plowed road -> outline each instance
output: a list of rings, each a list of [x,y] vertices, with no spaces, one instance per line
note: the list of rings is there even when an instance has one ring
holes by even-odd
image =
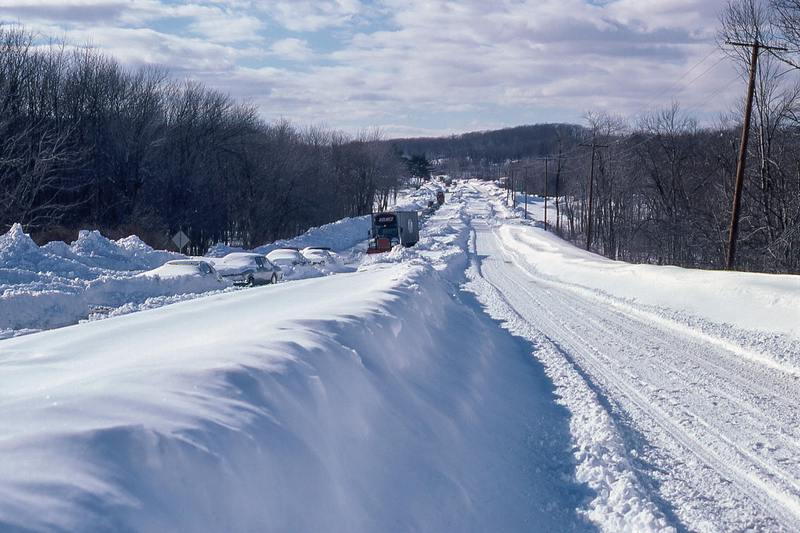
[[[477,193],[468,203],[473,232],[473,265],[479,279],[492,288],[477,291],[481,301],[495,300],[495,313],[518,324],[517,330],[535,342],[540,351],[572,367],[610,417],[621,438],[638,486],[669,524],[680,530],[771,530],[800,531],[800,381],[795,373],[744,357],[732,346],[721,345],[686,327],[681,327],[623,303],[615,305],[601,295],[536,273],[505,248],[496,231],[491,199]],[[570,396],[569,383],[557,383],[563,396]]]

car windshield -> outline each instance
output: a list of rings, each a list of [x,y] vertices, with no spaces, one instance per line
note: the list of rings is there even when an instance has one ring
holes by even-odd
[[[256,265],[260,268],[261,268],[265,267],[264,260],[264,259],[260,257],[256,257],[254,258]]]

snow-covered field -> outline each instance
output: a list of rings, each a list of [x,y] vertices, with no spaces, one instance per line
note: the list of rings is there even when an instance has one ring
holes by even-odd
[[[629,265],[589,254],[543,231],[503,205],[504,193],[489,183],[459,183],[443,207],[426,218],[418,246],[372,256],[358,255],[369,225],[358,218],[332,224],[273,246],[328,245],[354,262],[349,271],[275,286],[198,295],[165,294],[150,307],[192,298],[172,305],[0,341],[0,530],[67,531],[642,531],[797,530],[800,525],[800,384],[800,278]],[[132,240],[103,242],[99,235],[81,235],[94,245],[37,247],[18,231],[0,245],[4,293],[28,283],[28,293],[47,292],[42,256],[51,253],[74,262],[75,276],[54,268],[54,284],[92,284],[135,258],[143,270],[151,252]],[[424,207],[435,194],[434,185],[397,200],[401,206]],[[101,244],[128,258],[120,264],[87,251]],[[112,315],[146,308],[130,301]],[[10,264],[27,253],[32,260]]]

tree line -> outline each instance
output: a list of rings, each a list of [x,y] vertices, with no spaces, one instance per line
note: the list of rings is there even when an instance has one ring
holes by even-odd
[[[348,216],[363,215],[388,202],[406,171],[403,159],[373,131],[353,136],[320,127],[299,128],[285,121],[267,123],[258,116],[256,109],[193,81],[175,81],[161,68],[128,69],[93,49],[42,43],[25,30],[0,28],[0,231],[18,221],[40,241],[70,237],[81,227],[98,228],[111,237],[136,233],[155,246],[166,246],[168,236],[181,228],[188,233],[198,253],[216,241],[252,247]]]
[[[588,136],[568,141],[557,147],[550,163],[549,191],[552,195],[558,186],[560,221],[550,220],[553,229],[575,242],[613,259],[690,267],[723,268],[730,222],[739,129],[724,125],[700,128],[694,119],[674,106],[642,117],[632,126],[618,118],[604,114],[589,115]],[[757,134],[743,194],[737,261],[737,269],[767,272],[800,272],[800,139],[797,127],[787,124],[773,130],[769,138],[770,153],[760,151],[762,132]],[[533,161],[534,191],[543,194],[542,161]],[[593,176],[593,203],[589,210],[589,179]],[[590,216],[593,230],[589,241]]]

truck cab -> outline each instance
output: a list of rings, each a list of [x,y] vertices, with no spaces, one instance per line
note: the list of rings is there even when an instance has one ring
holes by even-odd
[[[412,246],[419,241],[419,220],[417,211],[398,211],[396,212],[380,212],[372,215],[372,228],[370,232],[370,242],[367,252],[370,254],[390,251],[395,245]]]

